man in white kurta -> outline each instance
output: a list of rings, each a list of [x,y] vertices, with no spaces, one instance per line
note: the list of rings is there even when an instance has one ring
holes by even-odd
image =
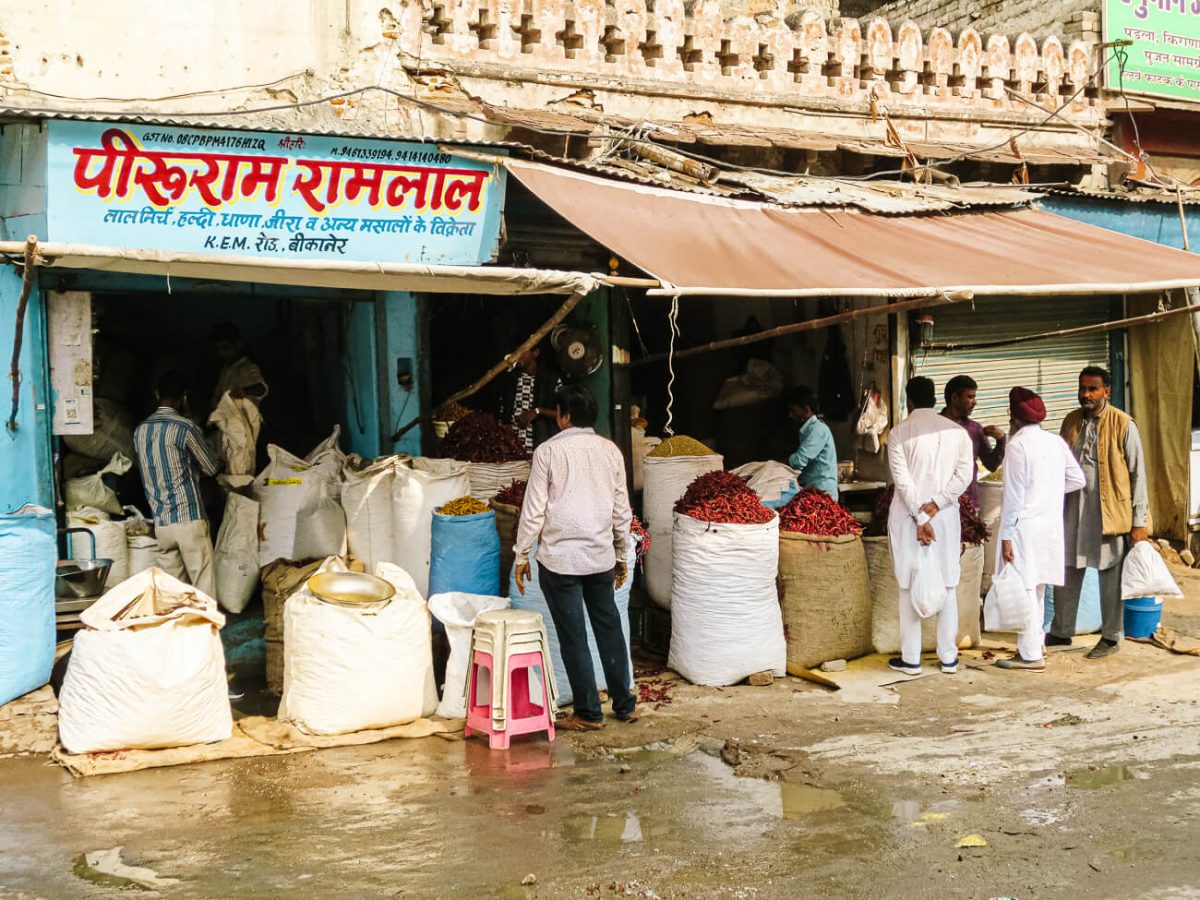
[[[889,465],[895,491],[889,514],[888,530],[890,551],[899,588],[901,656],[888,662],[892,669],[911,675],[921,674],[921,618],[913,604],[910,591],[915,567],[927,546],[947,595],[938,619],[937,652],[943,673],[957,672],[958,656],[957,642],[958,620],[956,589],[960,577],[961,531],[959,497],[970,484],[974,462],[970,436],[959,424],[935,412],[936,394],[932,380],[917,376],[906,385],[909,416],[892,430],[888,440]]]
[[[1010,393],[1010,438],[1004,462],[1004,484],[1000,530],[1001,550],[996,562],[997,575],[1005,566],[1013,566],[1020,575],[1030,598],[1031,615],[1028,628],[1018,634],[1017,655],[997,662],[999,668],[1041,671],[1045,668],[1043,626],[1045,589],[1047,585],[1063,585],[1065,573],[1065,549],[1063,523],[1063,508],[1066,495],[1083,487],[1086,481],[1081,468],[1063,438],[1042,429],[1046,414],[1044,403],[1034,392],[1016,386]]]

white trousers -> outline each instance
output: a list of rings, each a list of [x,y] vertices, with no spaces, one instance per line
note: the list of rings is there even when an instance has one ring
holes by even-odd
[[[920,665],[922,646],[922,620],[913,606],[910,590],[901,590],[899,599],[901,658],[907,665]],[[957,586],[948,588],[944,606],[938,616],[937,639],[937,654],[942,663],[951,663],[957,659],[958,615]]]
[[[216,599],[215,575],[213,557],[213,546],[210,535],[210,526],[206,520],[170,525],[158,525],[155,530],[158,544],[157,565],[169,574],[191,585],[210,597]]]
[[[1017,646],[1018,654],[1022,659],[1031,662],[1043,659],[1045,639],[1043,628],[1045,592],[1045,585],[1041,584],[1028,591],[1032,599],[1032,610],[1030,627],[1018,634]]]

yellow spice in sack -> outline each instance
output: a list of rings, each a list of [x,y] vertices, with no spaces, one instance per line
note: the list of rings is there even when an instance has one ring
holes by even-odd
[[[648,457],[671,457],[716,455],[714,451],[702,443],[690,437],[681,435],[667,438],[647,454]]]
[[[984,481],[994,483],[1003,481],[1003,467],[1002,465],[982,479]]]
[[[465,516],[485,513],[490,509],[486,503],[470,496],[466,496],[453,500],[436,510],[438,514],[446,516]]]

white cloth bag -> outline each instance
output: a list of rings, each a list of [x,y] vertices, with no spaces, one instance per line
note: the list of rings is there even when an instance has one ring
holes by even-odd
[[[367,569],[371,570],[380,562],[396,563],[400,555],[396,538],[393,496],[397,468],[403,467],[406,456],[389,456],[377,460],[360,470],[348,466],[344,468],[340,502],[346,518],[348,547],[350,554],[363,561]]]
[[[411,575],[423,597],[428,595],[431,554],[431,534],[434,509],[470,493],[470,482],[467,464],[452,460],[417,457],[413,459],[410,467],[397,468],[393,490],[395,539],[398,550],[398,564]]]
[[[259,583],[259,546],[258,537],[259,503],[236,493],[230,493],[227,498],[222,523],[218,533],[214,549],[215,580],[218,603],[230,613],[241,613],[249,603]]]
[[[215,600],[154,567],[127,579],[82,613],[83,630],[77,633],[59,700],[59,735],[64,748],[71,753],[161,748],[224,740],[231,736],[232,726],[223,650],[218,631],[225,621]]]
[[[378,611],[355,610],[321,601],[303,586],[289,597],[284,606],[284,685],[278,716],[307,734],[334,735],[393,726],[431,714],[436,706],[429,613],[410,576],[395,565],[380,563],[373,573],[391,584],[397,591],[387,605]],[[330,558],[317,571],[347,571],[341,559]]]
[[[1024,584],[1024,580],[1013,564],[1007,564],[993,578],[984,603],[985,630],[991,632],[1021,632],[1031,627],[1034,609],[1034,601]]]
[[[674,537],[674,573],[671,602],[671,639],[668,666],[695,684],[719,686],[734,684],[753,674],[769,670],[782,677],[786,670],[786,644],[776,584],[779,549],[779,525],[777,515],[767,524],[718,524],[702,522],[676,513]]]
[[[917,559],[914,563],[910,585],[910,598],[915,611],[923,619],[938,615],[944,606],[947,596],[947,588],[943,580],[941,571],[930,545],[923,545],[919,548]]]
[[[1149,541],[1140,541],[1135,544],[1125,557],[1122,573],[1122,599],[1131,599],[1147,597],[1182,596],[1181,592],[1161,554]]]
[[[437,715],[444,718],[460,718],[466,716],[465,701],[465,688],[470,666],[472,637],[475,620],[481,612],[507,609],[510,601],[506,598],[457,592],[438,593],[429,599],[429,611],[445,626],[450,649],[441,701],[437,707]]]
[[[650,548],[644,560],[647,589],[653,601],[662,608],[670,608],[672,596],[674,506],[694,480],[701,475],[723,469],[723,457],[717,454],[694,457],[659,457],[647,456],[644,461],[644,484],[643,506],[646,526],[651,538]]]

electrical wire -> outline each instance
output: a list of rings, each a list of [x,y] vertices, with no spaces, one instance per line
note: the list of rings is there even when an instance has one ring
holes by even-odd
[[[678,319],[680,298],[677,294],[672,297],[671,308],[668,317],[670,328],[670,338],[667,362],[669,376],[667,384],[667,403],[666,410],[667,416],[663,431],[669,437],[674,437],[673,424],[673,406],[674,396],[673,389],[675,380],[674,357],[676,339],[680,333],[678,325]]]
[[[268,82],[240,85],[224,88],[201,90],[155,97],[78,97],[56,93],[25,86],[19,89],[25,92],[56,99],[83,103],[99,101],[108,102],[155,102],[232,93],[240,91],[269,88],[298,77],[315,75],[314,69],[309,68],[276,79]]]

